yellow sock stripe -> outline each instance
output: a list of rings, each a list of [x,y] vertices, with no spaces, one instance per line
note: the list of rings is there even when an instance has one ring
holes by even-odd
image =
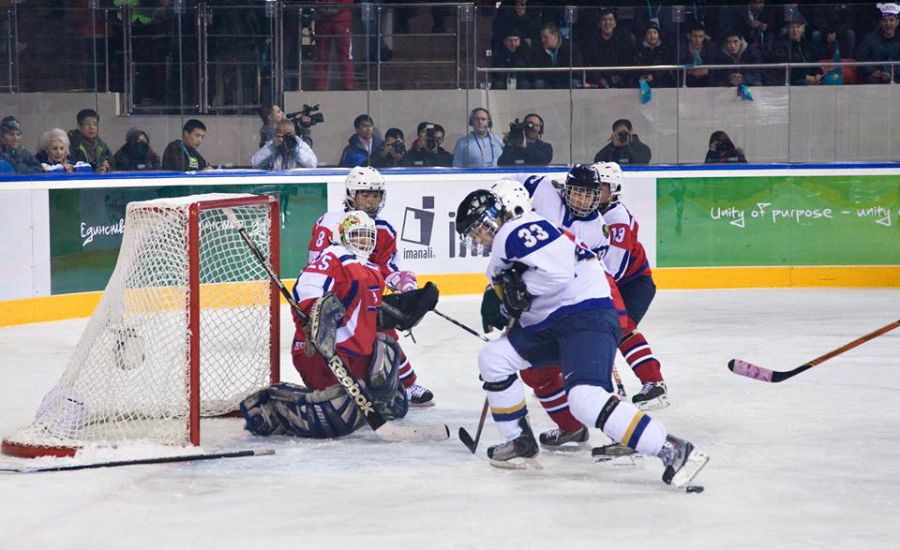
[[[638,425],[640,421],[645,415],[642,411],[637,411],[621,439],[621,442],[626,445],[630,445],[629,443],[634,431]]]
[[[510,407],[500,407],[496,408],[491,406],[491,411],[493,415],[502,415],[514,413],[520,411],[526,407],[526,403],[524,399],[517,404]]]

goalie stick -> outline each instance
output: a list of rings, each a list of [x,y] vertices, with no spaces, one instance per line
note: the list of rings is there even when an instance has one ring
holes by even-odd
[[[775,371],[738,359],[729,360],[728,367],[735,374],[766,382],[778,383],[801,373],[825,361],[843,353],[892,330],[900,326],[900,319],[884,326],[825,354],[789,371]]]
[[[13,473],[35,473],[68,471],[126,466],[200,461],[244,457],[275,455],[275,449],[258,449],[226,452],[183,455],[106,462],[38,467],[32,466],[0,466],[0,472]]]
[[[387,422],[381,414],[374,408],[373,401],[367,389],[358,382],[339,356],[333,353],[327,354],[316,348],[336,378],[363,415],[366,421],[375,433],[383,440],[400,442],[417,441],[441,441],[449,438],[449,428],[445,424],[414,427],[398,426]],[[278,276],[274,273],[257,245],[253,242],[242,223],[231,210],[226,208],[224,211],[231,224],[238,232],[270,279],[278,288],[282,295],[304,324],[308,321],[308,317],[299,306]]]

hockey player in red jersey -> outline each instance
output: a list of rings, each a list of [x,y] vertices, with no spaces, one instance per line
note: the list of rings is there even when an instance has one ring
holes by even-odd
[[[364,211],[375,220],[377,231],[377,245],[368,260],[378,267],[385,281],[386,286],[394,292],[408,292],[418,287],[415,273],[399,268],[396,240],[397,234],[392,225],[378,215],[386,201],[386,186],[383,176],[373,167],[354,167],[345,180],[346,193],[343,210],[330,211],[321,216],[314,227],[309,245],[309,262],[313,263],[332,239],[335,224],[346,211],[357,209]],[[406,389],[411,405],[417,407],[428,407],[434,404],[432,391],[417,383],[417,377],[405,354],[401,351],[400,380]],[[390,330],[385,332],[396,341],[400,340],[395,330]]]
[[[394,341],[380,332],[386,327],[400,326],[406,328],[416,324],[437,301],[437,292],[433,285],[409,293],[405,304],[399,295],[383,298],[384,282],[379,267],[367,261],[377,243],[375,222],[363,211],[349,211],[343,215],[334,228],[334,242],[321,251],[316,261],[303,268],[294,286],[293,297],[307,319],[292,311],[296,327],[292,350],[293,362],[305,385],[281,383],[256,393],[243,401],[240,406],[250,432],[260,435],[289,434],[304,437],[335,437],[348,434],[364,424],[365,420],[337,379],[323,356],[331,357],[324,349],[331,349],[353,376],[367,387],[380,414],[388,419],[403,417],[408,409],[408,398],[398,379],[400,349]],[[392,301],[391,307],[401,318],[382,313],[383,302]]]

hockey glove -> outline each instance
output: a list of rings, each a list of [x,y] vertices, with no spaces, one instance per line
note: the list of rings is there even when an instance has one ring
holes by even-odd
[[[396,271],[385,278],[386,285],[394,292],[407,292],[418,289],[417,280],[415,273],[408,271]]]
[[[432,310],[436,306],[439,296],[438,287],[429,281],[423,288],[402,293],[384,296],[383,301],[384,305],[380,312],[378,325],[380,329],[396,329],[402,331],[409,330],[418,324],[427,312]]]
[[[309,319],[306,329],[310,340],[306,345],[312,343],[319,352],[327,359],[336,354],[336,333],[337,327],[346,312],[342,303],[333,292],[329,292],[315,302],[309,313]]]
[[[489,332],[494,328],[504,330],[508,324],[508,319],[503,314],[501,310],[501,300],[492,286],[488,286],[484,293],[481,308],[482,323],[484,332]]]
[[[522,313],[529,310],[531,304],[532,296],[528,293],[526,285],[522,277],[524,272],[528,270],[528,267],[520,263],[514,263],[512,267],[500,273],[499,277],[495,281],[495,289],[500,288],[500,296],[509,315],[517,317]]]

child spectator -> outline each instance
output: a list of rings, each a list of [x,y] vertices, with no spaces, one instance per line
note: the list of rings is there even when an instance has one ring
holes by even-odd
[[[151,148],[148,134],[144,131],[137,128],[130,128],[126,135],[126,142],[115,154],[113,158],[113,169],[121,171],[134,171],[157,170],[161,167],[161,161],[159,155]]]
[[[96,172],[107,173],[110,169],[111,151],[107,145],[99,136],[99,115],[94,109],[83,109],[77,113],[76,117],[78,128],[69,131],[68,134],[70,142],[71,156],[75,162],[82,161],[88,163]]]
[[[190,119],[184,125],[181,140],[175,140],[169,143],[164,152],[162,163],[162,170],[183,171],[195,171],[212,169],[197,149],[202,143],[206,136],[207,128],[202,122],[196,119]]]

